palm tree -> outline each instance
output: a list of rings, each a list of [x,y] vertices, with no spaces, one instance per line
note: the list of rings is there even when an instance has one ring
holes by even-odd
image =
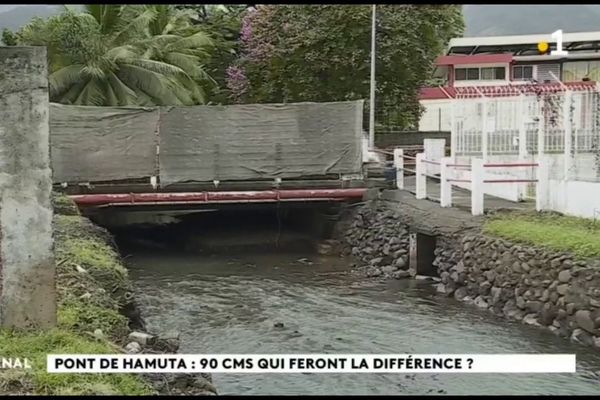
[[[47,44],[50,66],[49,84],[51,101],[69,104],[107,106],[146,105],[171,105],[194,104],[202,100],[197,87],[188,87],[184,84],[190,79],[201,76],[195,68],[186,70],[168,61],[174,57],[164,57],[157,59],[156,54],[149,50],[153,43],[162,43],[161,39],[153,38],[150,33],[150,27],[155,24],[159,15],[158,9],[143,6],[95,5],[85,5],[84,13],[77,13],[67,9],[61,15],[49,20],[43,29],[38,25],[25,27],[18,35],[27,44]],[[187,50],[199,51],[200,43],[196,40]]]
[[[145,49],[143,56],[146,58],[178,67],[184,72],[175,76],[175,84],[187,89],[188,97],[179,99],[184,102],[205,103],[206,97],[205,86],[213,86],[217,84],[205,71],[205,64],[211,57],[209,50],[212,46],[211,40],[207,34],[201,31],[190,22],[193,14],[190,10],[184,10],[178,9],[171,5],[152,5],[146,6],[146,10],[154,13],[155,17],[147,27],[145,39],[138,43],[140,47]],[[178,96],[184,94],[178,92]]]

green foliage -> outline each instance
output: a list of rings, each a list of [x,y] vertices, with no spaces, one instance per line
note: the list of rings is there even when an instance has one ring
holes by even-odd
[[[60,204],[59,212],[65,210],[70,215],[55,215],[54,224],[55,256],[57,265],[58,328],[52,331],[40,332],[0,330],[0,354],[4,357],[28,358],[32,363],[32,369],[0,370],[0,394],[83,395],[113,394],[134,395],[154,394],[154,390],[139,375],[113,374],[50,374],[46,372],[46,354],[109,354],[118,352],[112,341],[121,344],[129,331],[127,318],[119,312],[125,298],[124,294],[129,290],[126,270],[120,262],[117,254],[111,246],[110,234],[73,212],[74,203],[64,195],[53,194],[53,204]],[[104,337],[95,337],[94,332],[97,328],[101,330]]]
[[[2,29],[2,34],[0,43],[5,46],[16,46],[17,44],[17,38],[15,34],[10,30],[6,28]]]
[[[211,39],[213,44],[212,53],[210,59],[205,66],[207,73],[216,81],[207,95],[211,104],[229,104],[231,95],[227,88],[226,75],[226,68],[233,64],[239,55],[240,49],[240,37],[241,21],[247,6],[243,5],[182,5],[178,7],[191,13],[193,24],[208,35]]]
[[[247,14],[242,31],[244,54],[238,61],[249,83],[249,90],[238,98],[243,102],[261,102],[338,101],[369,98],[370,75],[371,6],[351,5],[267,5]],[[464,26],[460,5],[378,5],[377,10],[377,36],[376,59],[377,102],[387,108],[398,107],[395,125],[408,127],[415,124],[421,112],[418,101],[418,90],[430,76],[435,57],[442,53],[448,40],[462,33]]]
[[[32,369],[0,370],[0,394],[10,394],[69,395],[84,395],[113,394],[136,395],[153,394],[152,389],[136,375],[118,374],[51,374],[46,371],[46,360],[47,354],[110,354],[116,351],[108,344],[61,329],[41,333],[0,331],[0,354],[6,358],[28,358],[32,364]]]
[[[502,214],[487,220],[484,226],[485,233],[511,240],[534,245],[546,247],[553,250],[570,252],[581,258],[587,258],[591,257],[600,258],[600,226],[594,221],[589,219],[542,213],[544,214]]]
[[[51,101],[67,104],[109,106],[140,105],[191,105],[205,102],[205,88],[213,83],[203,68],[203,64],[209,57],[210,39],[190,24],[190,16],[169,5],[85,5],[85,12],[79,13],[67,9],[61,14],[45,20],[35,19],[17,33],[18,44],[47,46],[50,72],[49,83]]]

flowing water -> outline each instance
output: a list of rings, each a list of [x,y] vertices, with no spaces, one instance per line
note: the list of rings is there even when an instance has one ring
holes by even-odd
[[[507,321],[435,293],[430,284],[408,280],[380,282],[366,280],[347,272],[349,262],[344,259],[303,254],[283,253],[202,256],[169,252],[155,253],[137,250],[127,257],[131,275],[137,286],[138,297],[150,331],[159,332],[179,330],[182,338],[180,352],[189,354],[242,353],[377,353],[381,354],[486,353],[577,353],[577,374],[213,374],[213,380],[220,394],[511,394],[600,394],[600,352],[569,342],[541,329]],[[275,323],[283,323],[283,328],[274,327]]]

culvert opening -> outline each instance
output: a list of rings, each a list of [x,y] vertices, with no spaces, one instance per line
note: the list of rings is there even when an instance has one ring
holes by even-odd
[[[409,262],[411,273],[414,277],[416,275],[432,277],[439,277],[437,269],[434,265],[436,244],[436,236],[419,232],[412,232],[410,235],[410,255]]]
[[[94,221],[110,230],[115,236],[118,246],[125,251],[144,248],[206,254],[256,251],[283,252],[311,252],[318,251],[323,243],[332,237],[339,212],[339,205],[322,204],[318,205],[294,205],[270,204],[268,205],[254,205],[234,206],[197,210],[109,210],[98,213],[92,217]]]

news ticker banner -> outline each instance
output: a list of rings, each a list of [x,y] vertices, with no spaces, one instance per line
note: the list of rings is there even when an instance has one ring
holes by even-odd
[[[576,373],[576,356],[572,354],[431,354],[238,354],[194,354],[139,354],[135,355],[117,354],[74,354],[72,355],[47,355],[47,371],[51,373],[234,373],[473,373]]]

